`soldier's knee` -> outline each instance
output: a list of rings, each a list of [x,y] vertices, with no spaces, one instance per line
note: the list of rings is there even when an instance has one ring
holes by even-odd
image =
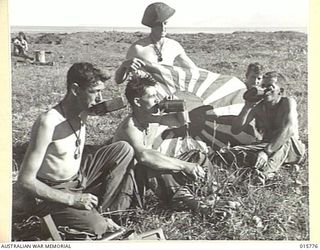
[[[116,142],[116,143],[119,148],[121,153],[125,155],[125,156],[129,158],[133,158],[134,154],[134,150],[131,145],[127,142],[123,141],[118,141],[120,142]]]
[[[107,230],[108,229],[108,225],[106,221],[99,213],[94,210],[89,210],[91,211],[83,211],[77,223],[74,223],[81,229],[89,233],[99,236],[103,235]]]
[[[84,232],[100,236],[104,234],[108,229],[108,225],[104,217],[99,214],[95,209],[91,210],[81,210],[70,207],[68,207],[56,213],[52,213],[52,217],[56,225],[61,226],[68,226],[69,228],[77,230],[81,232]]]
[[[90,232],[91,233],[95,235],[101,236],[102,235],[107,231],[108,227],[107,222],[103,219],[105,218],[99,217],[95,217],[97,218],[92,218],[92,220],[88,221],[88,228]]]

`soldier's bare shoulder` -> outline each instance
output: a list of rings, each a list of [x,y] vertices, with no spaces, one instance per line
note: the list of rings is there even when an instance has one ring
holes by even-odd
[[[39,126],[44,126],[50,128],[48,127],[53,127],[62,122],[62,118],[63,118],[59,112],[55,109],[53,108],[49,110],[40,114],[36,122]]]
[[[132,48],[136,47],[143,46],[143,47],[151,44],[151,42],[149,38],[147,37],[143,37],[145,38],[142,38],[134,42],[130,47]]]

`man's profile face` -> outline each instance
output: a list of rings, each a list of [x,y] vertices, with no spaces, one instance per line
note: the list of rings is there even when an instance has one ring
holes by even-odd
[[[139,102],[141,109],[149,113],[155,113],[158,111],[157,106],[160,100],[159,101],[158,93],[155,87],[154,86],[150,86],[146,88],[143,95],[139,98]]]
[[[262,75],[261,73],[257,73],[253,71],[250,71],[246,78],[246,84],[248,89],[249,89],[255,86],[259,86],[262,81]]]
[[[105,87],[104,83],[102,81],[98,81],[85,88],[79,88],[79,99],[80,103],[85,110],[86,110],[95,105],[99,103],[103,100],[102,93]]]
[[[273,78],[265,78],[262,80],[261,87],[265,89],[264,100],[267,101],[272,101],[279,97],[279,95],[281,95],[282,90],[278,84],[277,83],[277,78],[275,77],[271,77]]]
[[[152,27],[151,32],[152,36],[157,39],[159,39],[165,37],[167,34],[167,21],[160,23],[158,23],[154,26]]]

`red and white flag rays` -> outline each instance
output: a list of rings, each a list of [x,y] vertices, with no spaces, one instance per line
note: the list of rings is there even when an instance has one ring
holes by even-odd
[[[256,141],[254,129],[250,127],[245,131],[237,135],[231,134],[231,129],[232,119],[239,114],[244,105],[243,94],[246,90],[246,86],[242,81],[235,77],[211,72],[203,69],[187,69],[179,67],[163,65],[154,63],[146,65],[146,70],[159,82],[157,87],[160,97],[172,95],[185,99],[191,120],[189,133],[193,140],[191,143],[193,147],[197,147],[202,150],[207,146],[212,147],[215,151],[227,145],[233,145],[248,144]],[[187,149],[189,145],[185,146],[186,143],[190,143],[185,136],[180,135],[187,134],[180,131],[162,127],[156,140],[153,147],[170,156],[175,156]]]

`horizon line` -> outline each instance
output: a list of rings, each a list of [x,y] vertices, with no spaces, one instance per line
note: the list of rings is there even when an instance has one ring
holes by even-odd
[[[169,29],[172,28],[267,28],[265,27],[272,28],[308,28],[308,26],[249,26],[245,25],[247,26],[172,26],[168,27]],[[149,27],[141,26],[114,26],[94,25],[10,25],[10,27],[98,27],[115,28],[113,27],[122,28],[143,28],[150,29]]]

